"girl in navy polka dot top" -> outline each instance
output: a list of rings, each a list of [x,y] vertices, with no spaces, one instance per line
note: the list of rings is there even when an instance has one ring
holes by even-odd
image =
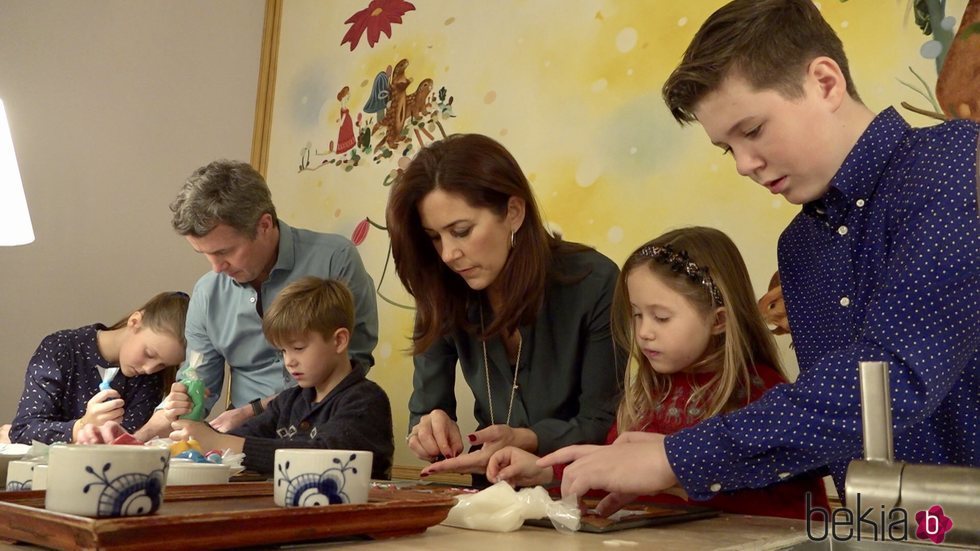
[[[624,395],[606,443],[614,443],[622,426],[628,431],[619,438],[632,440],[659,439],[691,426],[704,419],[725,414],[755,401],[769,388],[785,382],[774,341],[757,309],[749,276],[739,250],[725,233],[711,228],[693,227],[671,231],[637,249],[627,260],[620,273],[613,302],[612,332],[622,350],[630,350],[635,373],[625,381]],[[827,507],[826,492],[819,476],[805,475],[764,488],[721,493],[700,504],[735,513],[805,518],[807,492],[812,503]],[[487,472],[492,481],[502,479],[521,485],[545,484],[562,475],[563,467],[537,468],[535,456],[516,448],[505,448],[491,458]],[[682,490],[643,498],[647,502],[686,503]]]
[[[100,425],[110,420],[120,422],[129,432],[137,429],[147,421],[162,397],[165,369],[172,371],[183,361],[185,348],[184,329],[188,298],[185,293],[166,292],[156,296],[139,309],[110,327],[100,324],[56,332],[43,340],[31,360],[26,373],[24,390],[9,435],[11,442],[28,443],[34,440],[46,443],[73,441],[84,424]],[[105,391],[99,388],[105,369],[118,366],[119,372]]]

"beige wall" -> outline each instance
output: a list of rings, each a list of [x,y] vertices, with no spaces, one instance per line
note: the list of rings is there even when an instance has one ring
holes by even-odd
[[[28,246],[0,248],[0,421],[9,422],[15,413],[28,360],[41,339],[52,331],[97,322],[112,323],[157,292],[170,289],[188,291],[207,266],[170,228],[168,205],[184,178],[195,168],[215,158],[249,159],[264,10],[263,0],[31,1],[0,0],[0,96],[5,102],[37,240]]]

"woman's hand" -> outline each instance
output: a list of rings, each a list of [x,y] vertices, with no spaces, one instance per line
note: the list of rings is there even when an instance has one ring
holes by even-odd
[[[407,438],[407,443],[412,452],[420,459],[431,461],[440,456],[452,458],[460,454],[463,450],[461,434],[458,425],[448,415],[445,411],[437,409],[421,417],[419,421],[412,429]]]
[[[485,474],[490,457],[497,451],[508,446],[513,446],[532,452],[537,450],[537,435],[528,428],[513,428],[506,425],[493,425],[468,435],[469,442],[474,445],[482,445],[482,448],[476,451],[434,463],[421,471],[422,477],[441,472],[472,473]]]
[[[539,458],[534,454],[513,446],[508,446],[497,451],[489,459],[486,470],[486,475],[489,481],[495,483],[503,480],[516,487],[524,487],[542,485],[550,483],[553,479],[554,474],[552,468],[542,468],[537,466],[536,462]]]
[[[162,409],[170,422],[177,420],[180,416],[189,413],[192,408],[192,401],[187,392],[187,387],[178,381],[172,384],[170,392],[164,400],[162,404]]]

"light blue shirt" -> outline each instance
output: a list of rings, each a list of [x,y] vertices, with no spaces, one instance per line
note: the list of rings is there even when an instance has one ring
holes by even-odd
[[[255,399],[273,395],[295,383],[284,368],[280,354],[265,338],[256,304],[260,298],[264,313],[282,289],[295,280],[308,276],[337,279],[346,283],[352,291],[355,304],[355,324],[349,347],[351,360],[368,368],[374,364],[372,352],[377,343],[378,329],[377,306],[373,280],[366,271],[354,245],[342,236],[294,228],[278,220],[280,235],[277,260],[268,277],[261,285],[261,294],[249,284],[241,284],[225,274],[209,272],[198,280],[191,296],[185,328],[189,361],[192,350],[204,355],[196,373],[210,391],[205,406],[210,411],[220,394],[224,382],[225,362],[230,366],[231,380],[230,396],[233,407],[240,407]],[[182,378],[187,367],[186,361],[177,378]]]

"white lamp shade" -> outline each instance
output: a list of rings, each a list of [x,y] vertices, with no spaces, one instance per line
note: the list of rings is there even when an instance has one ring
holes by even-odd
[[[11,134],[2,100],[0,100],[0,246],[22,245],[34,241],[34,234],[26,201]]]

